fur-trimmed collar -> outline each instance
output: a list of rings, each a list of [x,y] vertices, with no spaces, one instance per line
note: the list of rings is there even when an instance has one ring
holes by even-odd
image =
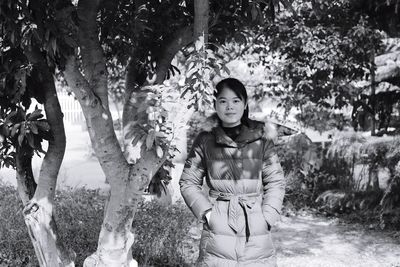
[[[248,119],[248,126],[244,125],[240,134],[237,139],[237,143],[244,142],[246,143],[262,137],[263,137],[269,140],[276,141],[278,136],[278,133],[275,125],[268,121],[264,122]],[[220,126],[219,127],[218,117],[216,113],[215,113],[207,118],[203,130],[212,131],[215,135],[217,139],[219,138],[221,142],[230,146],[236,144],[236,142],[234,142],[228,137]]]

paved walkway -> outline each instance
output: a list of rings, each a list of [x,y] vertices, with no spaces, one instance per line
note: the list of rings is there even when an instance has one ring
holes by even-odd
[[[339,223],[337,219],[332,219],[310,215],[301,215],[290,217],[282,217],[282,221],[275,226],[272,231],[272,236],[277,253],[279,267],[400,267],[400,236],[394,237],[389,235],[390,233],[373,230],[367,231],[360,226]],[[194,227],[190,232],[194,242],[190,246],[192,253],[189,253],[190,261],[195,262],[198,255],[198,244],[200,239],[201,229],[200,223],[198,227]]]

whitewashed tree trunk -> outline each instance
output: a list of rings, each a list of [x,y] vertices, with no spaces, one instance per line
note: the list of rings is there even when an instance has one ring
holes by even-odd
[[[48,149],[42,163],[37,186],[36,186],[33,175],[31,161],[33,153],[29,148],[18,148],[16,158],[18,190],[21,199],[25,207],[23,213],[30,237],[38,260],[41,267],[66,266],[70,267],[74,266],[75,252],[67,250],[59,240],[56,225],[53,214],[54,210],[54,199],[58,173],[64,156],[66,141],[61,109],[57,96],[53,77],[39,50],[34,48],[26,53],[38,73],[36,75],[32,74],[37,80],[36,82],[42,86],[46,117],[50,127],[53,138],[49,140]]]

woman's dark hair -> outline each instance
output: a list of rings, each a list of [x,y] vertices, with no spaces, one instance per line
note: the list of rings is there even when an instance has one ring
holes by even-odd
[[[215,89],[214,94],[215,100],[222,93],[223,89],[227,88],[231,90],[240,98],[246,103],[248,98],[246,89],[242,82],[234,78],[228,78],[221,80],[216,86],[216,91]],[[247,105],[242,116],[241,121],[242,124],[248,124],[249,109],[248,105]],[[215,101],[214,104],[215,106]]]

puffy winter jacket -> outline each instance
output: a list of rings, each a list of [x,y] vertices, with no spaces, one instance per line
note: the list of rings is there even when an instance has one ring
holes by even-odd
[[[200,251],[197,266],[246,266],[250,267],[265,266],[276,266],[275,250],[271,238],[270,227],[274,225],[279,218],[285,189],[285,183],[282,169],[274,150],[274,143],[265,137],[268,135],[264,132],[264,124],[260,122],[250,121],[248,126],[242,125],[240,134],[234,141],[227,136],[221,127],[215,127],[212,131],[200,133],[196,139],[188,156],[180,182],[181,193],[187,205],[198,219],[204,222],[200,245]],[[204,178],[210,190],[209,197],[205,195],[202,187]],[[210,219],[208,225],[204,220],[204,214],[211,209]]]

